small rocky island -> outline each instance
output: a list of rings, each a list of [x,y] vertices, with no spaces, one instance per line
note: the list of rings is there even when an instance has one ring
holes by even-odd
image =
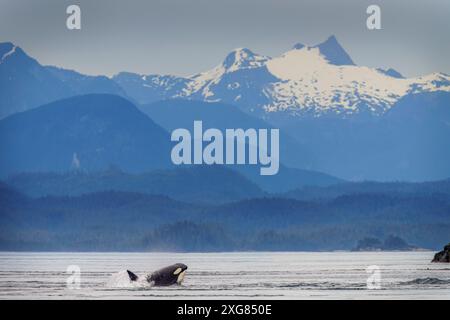
[[[450,263],[450,243],[446,245],[443,250],[435,254],[434,258],[433,258],[432,262],[443,262]]]

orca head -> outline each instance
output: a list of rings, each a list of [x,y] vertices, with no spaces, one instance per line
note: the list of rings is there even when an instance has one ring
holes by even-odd
[[[184,279],[186,271],[188,267],[185,264],[179,263],[173,265],[173,266],[175,269],[173,273],[173,275],[177,276],[177,281],[176,279],[177,284],[181,284]]]
[[[188,267],[185,264],[179,263],[174,264],[158,270],[152,273],[151,275],[147,276],[147,281],[152,283],[156,286],[167,286],[175,284],[181,284],[184,279],[186,271]]]

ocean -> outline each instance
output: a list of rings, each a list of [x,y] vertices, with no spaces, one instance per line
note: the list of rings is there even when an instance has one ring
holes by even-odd
[[[450,299],[450,264],[431,263],[434,252],[243,252],[221,253],[38,253],[0,252],[0,299],[270,299]],[[161,287],[153,287],[142,283],[132,284],[123,276],[126,269],[143,276],[157,269],[180,261],[188,266],[185,280],[181,286]]]

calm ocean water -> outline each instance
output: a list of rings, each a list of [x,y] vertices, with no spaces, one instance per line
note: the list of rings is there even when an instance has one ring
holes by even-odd
[[[318,253],[294,252],[274,253],[270,252],[210,253],[12,253],[2,252],[0,256],[0,299],[156,299],[160,298],[183,299],[228,299],[391,299],[450,299],[450,265],[430,263],[434,252],[322,252]],[[164,288],[139,285],[132,286],[121,277],[121,271],[128,269],[142,275],[175,262],[184,262],[189,268],[183,285]],[[379,266],[381,278],[379,289],[367,289],[367,267],[373,265]],[[72,289],[67,287],[66,281],[69,276],[66,271],[69,265],[80,266],[80,289]]]

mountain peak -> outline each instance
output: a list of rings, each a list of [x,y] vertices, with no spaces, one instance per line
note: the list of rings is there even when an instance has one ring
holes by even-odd
[[[327,38],[327,40],[320,44],[315,46],[314,48],[318,48],[322,56],[324,56],[331,64],[338,65],[355,65],[351,58],[339,43],[335,36],[333,35]]]
[[[296,43],[292,48],[292,49],[299,50],[305,47],[305,45],[301,43]]]
[[[387,69],[377,68],[378,71],[384,74],[394,78],[400,79],[404,79],[405,77],[400,73],[394,69],[392,68]]]
[[[4,52],[2,51],[9,50],[13,47],[16,46],[11,42],[0,42],[0,54]]]
[[[0,64],[4,63],[9,60],[11,59],[14,63],[29,64],[37,64],[38,62],[34,59],[29,56],[18,46],[11,42],[2,42],[4,43],[0,43]]]
[[[246,48],[237,48],[228,54],[223,63],[223,67],[229,71],[236,71],[240,69],[255,68],[260,67],[270,58],[263,56],[254,53],[250,50]]]
[[[10,42],[3,42],[5,43],[0,43],[0,64],[9,56],[13,54],[16,50],[17,47],[12,43]]]

